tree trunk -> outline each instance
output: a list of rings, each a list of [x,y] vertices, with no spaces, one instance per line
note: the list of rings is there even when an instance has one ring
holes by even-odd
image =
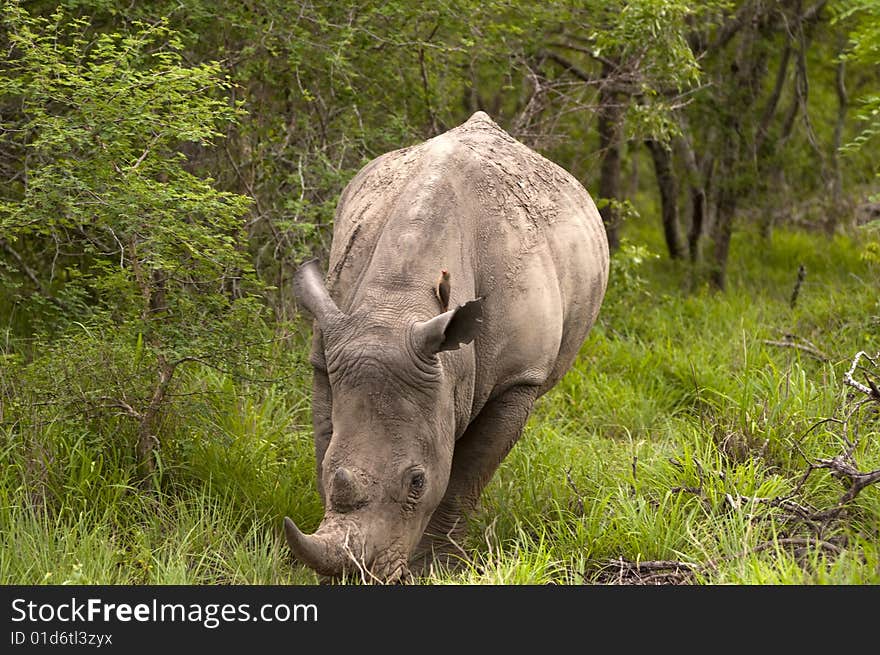
[[[739,167],[740,141],[736,129],[723,140],[723,156],[720,163],[719,182],[717,191],[716,214],[712,230],[713,242],[713,262],[710,271],[710,282],[715,289],[725,292],[727,285],[727,265],[738,197],[741,190],[738,178],[740,171]]]
[[[786,79],[792,51],[791,45],[787,42],[781,56],[773,90],[763,110],[755,138],[754,151],[756,157],[766,157],[768,153],[764,149],[772,121],[776,114]]]
[[[755,180],[745,181],[751,174],[748,168],[751,154],[755,152],[746,132],[742,128],[743,117],[752,115],[765,71],[763,64],[767,54],[755,45],[759,38],[761,5],[754,5],[754,21],[742,34],[731,66],[732,78],[720,98],[721,110],[718,116],[721,127],[719,138],[716,217],[712,227],[713,245],[713,259],[709,274],[710,285],[722,292],[727,289],[727,267],[738,199]]]
[[[141,315],[146,324],[144,339],[156,353],[157,361],[157,378],[149,403],[139,417],[136,447],[139,471],[146,485],[151,485],[156,463],[155,456],[159,443],[155,433],[160,411],[165,402],[167,390],[174,374],[176,363],[169,363],[162,351],[162,344],[157,334],[156,327],[167,310],[166,299],[166,285],[167,275],[160,269],[144,269],[138,255],[137,241],[133,236],[129,243],[130,266],[141,294],[143,303]]]
[[[714,234],[713,265],[710,274],[710,281],[713,287],[720,291],[725,291],[727,287],[727,266],[729,255],[730,243],[733,230],[733,220],[736,208],[736,195],[729,189],[724,189],[719,193],[717,211],[717,217]]]
[[[708,204],[706,190],[700,185],[692,185],[690,189],[692,218],[687,237],[688,241],[688,250],[689,258],[692,263],[696,263],[700,258],[700,241],[705,229],[707,221],[707,208]]]
[[[651,153],[660,194],[663,230],[667,248],[670,258],[674,260],[683,258],[684,252],[679,221],[678,200],[678,184],[672,166],[671,151],[657,141],[649,139],[646,144]]]
[[[145,480],[149,480],[155,471],[155,457],[154,452],[157,448],[159,443],[155,433],[160,411],[164,403],[167,391],[174,373],[175,365],[168,363],[165,357],[160,353],[157,356],[157,369],[158,376],[150,402],[141,417],[138,429],[138,441],[137,445],[138,465],[141,474]]]
[[[637,141],[633,141],[628,149],[630,168],[628,186],[628,196],[631,198],[635,198],[638,192],[639,186],[639,160],[637,148],[638,143]]]
[[[711,179],[715,161],[709,156],[703,156],[701,164],[698,164],[696,155],[689,139],[683,132],[677,141],[680,154],[686,170],[691,205],[690,210],[690,223],[687,235],[688,254],[691,262],[696,263],[700,258],[700,241],[709,228],[708,205],[708,189]]]
[[[846,213],[846,203],[843,196],[843,178],[839,152],[842,142],[842,136],[849,105],[845,82],[845,61],[843,60],[838,63],[836,71],[836,88],[838,103],[837,118],[833,134],[831,153],[832,174],[831,205],[828,215],[829,219],[827,225],[829,232],[833,233],[842,218]]]
[[[602,158],[600,171],[599,190],[600,199],[616,201],[621,199],[621,134],[623,105],[607,82],[612,73],[610,66],[604,62],[602,70],[603,82],[600,87],[597,117],[600,153]],[[614,202],[606,202],[600,210],[611,250],[618,250],[620,243],[619,231],[621,218],[619,208]]]
[[[719,141],[720,149],[717,182],[715,192],[715,219],[712,225],[713,257],[712,266],[709,272],[710,284],[719,291],[725,291],[727,286],[727,265],[738,198],[742,191],[742,164],[740,157],[743,147],[738,118],[729,115],[728,120],[730,125]]]

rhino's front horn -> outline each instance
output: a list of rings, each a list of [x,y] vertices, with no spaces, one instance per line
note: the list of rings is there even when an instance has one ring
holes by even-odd
[[[352,545],[346,537],[340,538],[340,531],[322,525],[317,532],[311,535],[304,535],[290,518],[285,517],[284,522],[286,538],[289,546],[298,560],[321,575],[334,576],[341,574],[347,561],[353,557]],[[344,545],[349,547],[347,553]]]

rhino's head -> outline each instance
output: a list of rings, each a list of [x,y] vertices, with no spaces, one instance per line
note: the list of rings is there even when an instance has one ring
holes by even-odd
[[[418,544],[433,513],[444,496],[451,469],[455,434],[455,372],[443,368],[438,353],[472,342],[481,324],[481,300],[475,300],[426,320],[377,320],[341,312],[327,293],[318,264],[312,261],[299,268],[294,283],[296,297],[315,317],[322,334],[332,401],[332,436],[318,471],[326,513],[316,533],[305,536],[288,517],[284,519],[288,544],[298,559],[319,573],[331,577],[350,571],[369,580],[395,581],[405,574],[410,556]]]

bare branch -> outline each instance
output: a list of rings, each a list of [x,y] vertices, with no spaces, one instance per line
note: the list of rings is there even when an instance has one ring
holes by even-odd
[[[813,537],[786,537],[762,543],[752,548],[745,549],[736,553],[707,561],[702,564],[673,560],[639,561],[635,562],[620,558],[606,562],[600,570],[600,578],[607,582],[622,584],[684,584],[690,582],[694,575],[715,570],[722,562],[740,559],[746,556],[782,547],[792,547],[797,552],[809,548],[821,549],[835,556],[841,555],[845,551],[839,546],[829,541]]]
[[[589,84],[598,84],[600,79],[589,74],[584,71],[569,60],[561,55],[551,51],[547,51],[546,56],[553,61],[580,80]]]
[[[430,87],[425,60],[425,51],[423,46],[420,46],[418,52],[418,58],[423,89],[423,100],[425,104],[430,124],[432,135],[438,134],[441,130],[436,112],[431,101]],[[438,20],[429,36],[427,37],[426,42],[430,42],[436,33],[440,26],[440,22]]]
[[[806,340],[801,340],[805,343],[798,343],[793,340],[793,335],[785,335],[785,339],[781,341],[773,340],[763,340],[762,343],[773,346],[793,348],[801,351],[823,362],[829,361],[829,357],[815,346]]]
[[[859,351],[854,358],[851,366],[844,376],[844,383],[867,395],[872,399],[880,401],[880,394],[877,394],[876,384],[873,388],[862,384],[854,379],[853,375],[858,365],[859,359],[863,357],[869,361],[876,367],[877,365],[875,361],[863,351]]]
[[[788,71],[792,50],[790,43],[787,42],[784,49],[781,57],[774,87],[770,97],[765,106],[760,119],[756,136],[755,151],[759,152],[768,134],[771,122],[776,113]]]
[[[617,64],[611,60],[598,54],[593,48],[567,43],[552,42],[548,44],[549,46],[566,49],[585,54],[599,62],[604,64],[610,68],[616,68]]]
[[[827,4],[827,0],[820,0],[805,11],[803,15],[803,20],[806,22],[813,22],[819,19],[821,12]]]
[[[113,407],[121,409],[124,415],[137,420],[143,420],[143,414],[134,409],[131,405],[126,402],[119,399],[106,396],[102,396],[96,399],[104,402],[104,407]]]

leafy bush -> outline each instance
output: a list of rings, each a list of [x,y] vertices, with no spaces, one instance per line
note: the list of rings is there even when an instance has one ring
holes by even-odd
[[[18,265],[0,271],[16,290],[14,301],[52,343],[34,342],[32,349],[50,396],[67,395],[52,402],[79,402],[92,409],[104,408],[136,419],[138,453],[145,471],[152,472],[156,427],[178,364],[196,360],[230,369],[248,348],[241,347],[246,336],[261,332],[263,309],[259,286],[243,244],[243,218],[250,204],[246,197],[215,189],[211,179],[194,172],[185,151],[210,146],[224,124],[234,121],[241,112],[224,97],[230,86],[216,63],[186,65],[179,36],[164,23],[136,24],[128,33],[90,33],[87,20],[67,17],[60,9],[49,17],[30,16],[18,2],[6,3],[2,14],[10,55],[0,67],[0,97],[4,106],[17,106],[4,137],[4,148],[16,158],[11,164],[22,171],[0,195],[0,243]]]

